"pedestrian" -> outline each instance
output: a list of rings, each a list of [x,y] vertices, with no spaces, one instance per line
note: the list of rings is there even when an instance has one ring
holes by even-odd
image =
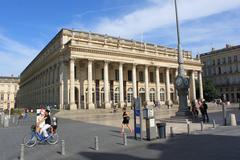
[[[209,117],[207,112],[208,106],[204,100],[203,102],[203,106],[202,104],[203,108],[203,122],[205,122],[205,120],[207,120],[208,123],[209,121]],[[205,118],[206,118],[206,119],[205,119]]]
[[[132,134],[132,129],[130,125],[129,126],[130,117],[129,113],[126,111],[126,107],[124,107],[123,110],[123,116],[122,114],[123,119],[121,127],[121,132],[123,135],[125,126],[127,126],[127,127],[130,131]]]
[[[197,107],[196,100],[192,100],[192,105],[191,103],[192,109],[192,113],[194,118],[196,119],[198,116],[198,111]]]
[[[199,109],[201,113],[203,122],[205,122],[204,115],[204,110],[203,105],[201,100],[199,99],[197,104],[198,104]]]

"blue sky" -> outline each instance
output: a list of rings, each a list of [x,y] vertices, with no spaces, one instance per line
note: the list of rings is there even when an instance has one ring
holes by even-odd
[[[19,75],[23,70],[40,51],[53,37],[61,28],[68,28],[78,30],[89,31],[132,39],[164,45],[171,47],[176,47],[175,13],[173,0],[60,0],[41,0],[37,1],[29,0],[1,0],[0,19],[0,76]],[[240,0],[178,0],[179,8],[180,30],[183,49],[192,51],[194,56],[199,53],[206,52],[213,48],[219,49],[224,47],[226,43],[234,45],[240,44]]]

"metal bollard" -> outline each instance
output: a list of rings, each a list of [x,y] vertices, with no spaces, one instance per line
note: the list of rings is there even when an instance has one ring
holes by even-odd
[[[128,134],[124,133],[123,138],[123,142],[124,146],[127,146],[127,135]]]
[[[189,136],[190,132],[190,122],[188,120],[187,125],[187,133]]]
[[[173,127],[171,125],[170,130],[170,137],[173,137],[174,135],[173,131]]]
[[[201,131],[203,131],[204,126],[203,125],[203,121],[201,121]]]
[[[4,125],[3,123],[4,128],[8,128],[9,126],[9,120],[8,116],[5,116],[4,119]]]
[[[98,151],[99,149],[99,143],[98,136],[95,136],[95,150]]]
[[[24,160],[24,144],[21,144],[20,159],[20,160]]]
[[[61,140],[61,155],[65,155],[65,141],[63,140]]]
[[[214,119],[212,120],[213,126],[214,129],[216,125],[216,124]]]

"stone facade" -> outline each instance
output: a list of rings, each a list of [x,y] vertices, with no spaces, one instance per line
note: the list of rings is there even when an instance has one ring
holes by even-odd
[[[122,108],[125,105],[131,106],[133,98],[139,96],[148,104],[153,104],[153,100],[159,100],[162,104],[166,104],[170,105],[178,102],[178,98],[174,83],[177,72],[178,63],[177,62],[177,53],[176,49],[166,47],[162,46],[108,36],[99,34],[62,29],[38,55],[21,74],[20,91],[20,106],[37,106],[42,104],[49,105],[56,105],[61,109],[84,109],[109,108],[117,105]],[[190,51],[184,51],[184,56],[185,62],[184,67],[191,80],[191,87],[190,98],[196,98],[195,83],[192,79],[201,78],[201,71],[202,65],[199,59],[193,59]],[[201,98],[203,95],[201,90]]]
[[[226,96],[226,99],[232,102],[240,102],[240,45],[236,46],[234,46],[226,45],[226,47],[222,49],[216,50],[212,49],[212,51],[205,53],[200,55],[201,61],[202,61],[204,65],[203,70],[203,79],[209,79],[213,81],[218,91],[223,98],[223,94],[227,95]]]
[[[19,78],[15,77],[0,77],[0,108],[4,109],[8,109],[8,107],[13,108],[15,108],[16,104],[16,100],[17,94],[19,87]]]

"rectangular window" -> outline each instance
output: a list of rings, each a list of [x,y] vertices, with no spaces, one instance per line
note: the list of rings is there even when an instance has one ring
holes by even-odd
[[[231,63],[232,61],[231,57],[228,57],[228,63]]]
[[[1,101],[5,100],[4,99],[4,94],[1,94]]]
[[[215,60],[212,61],[213,65],[215,65]]]
[[[101,70],[101,76],[103,77],[101,77],[103,81],[104,79],[104,69]]]
[[[220,65],[220,59],[218,59],[218,65]]]
[[[226,57],[222,58],[222,63],[225,64],[226,62],[226,58],[224,58]]]
[[[164,78],[163,73],[160,73],[160,83],[164,83]]]
[[[140,71],[139,74],[139,80],[140,82],[144,82],[144,75],[142,71]]]
[[[170,80],[171,85],[173,82],[173,77],[171,73],[169,74]]]
[[[132,70],[128,70],[128,81],[132,81]]]
[[[7,98],[9,101],[10,99],[10,95],[8,93]]]
[[[116,69],[115,72],[115,80],[118,81],[119,81],[119,70]]]
[[[154,82],[154,76],[153,72],[150,72],[150,82]]]
[[[237,62],[237,55],[235,55],[234,58],[234,62]]]

